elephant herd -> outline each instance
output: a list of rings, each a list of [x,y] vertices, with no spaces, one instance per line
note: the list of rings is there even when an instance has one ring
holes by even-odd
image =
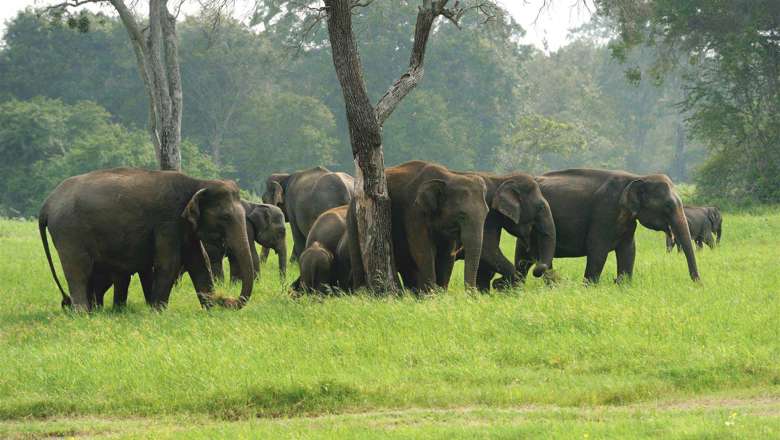
[[[262,204],[240,200],[238,186],[232,181],[194,179],[178,172],[121,168],[97,171],[65,179],[48,197],[39,213],[39,230],[48,262],[65,306],[86,310],[102,306],[105,292],[114,287],[114,308],[125,305],[130,277],[138,273],[146,302],[157,309],[166,307],[174,282],[187,271],[202,306],[244,307],[251,295],[254,279],[271,248],[278,255],[280,275],[284,278],[287,261],[285,222],[289,222],[294,245],[289,259],[298,261],[301,275],[291,284],[294,291],[349,291],[366,285],[353,197],[353,177],[318,167],[289,174],[272,174],[267,180]],[[465,286],[485,290],[522,284],[532,266],[538,278],[553,268],[553,258],[586,257],[585,280],[597,283],[609,252],[616,252],[618,279],[632,276],[636,250],[634,236],[637,224],[666,233],[668,250],[676,245],[686,256],[690,278],[700,279],[691,241],[713,245],[713,232],[720,242],[722,219],[717,208],[684,207],[670,179],[664,175],[636,175],[620,171],[571,169],[534,176],[519,172],[501,175],[479,172],[458,172],[430,162],[412,161],[385,169],[391,207],[392,246],[395,265],[405,288],[416,292],[448,287],[455,261],[463,258]],[[242,282],[240,298],[218,298],[214,293],[214,278],[222,278],[222,259],[227,256],[230,263],[230,279]],[[54,268],[46,232],[47,227],[58,252],[70,293],[65,292]],[[513,263],[499,249],[502,230],[517,238]],[[262,258],[255,250],[255,242],[263,246]]]

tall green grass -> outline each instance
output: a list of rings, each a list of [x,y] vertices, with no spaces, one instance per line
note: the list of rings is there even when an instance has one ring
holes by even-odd
[[[288,416],[365,411],[380,408],[453,408],[472,405],[496,407],[549,404],[562,407],[619,406],[637,402],[693,398],[702,394],[742,392],[777,395],[780,391],[780,275],[778,271],[780,211],[725,215],[723,245],[696,253],[703,282],[690,282],[683,255],[665,253],[663,234],[639,228],[635,276],[631,283],[616,285],[614,256],[609,259],[600,285],[587,287],[582,284],[585,259],[555,260],[561,281],[552,288],[533,278],[520,290],[482,295],[462,289],[462,265],[457,266],[450,290],[421,299],[410,296],[379,298],[365,296],[292,299],[278,276],[273,254],[246,309],[202,311],[187,277],[173,292],[169,309],[161,313],[147,310],[136,278],[131,287],[129,308],[121,314],[106,310],[85,316],[63,312],[33,222],[0,221],[0,419],[53,416],[173,416],[185,414],[233,420],[257,416]],[[513,240],[504,237],[505,255],[513,255]],[[231,295],[238,295],[238,286],[220,286]],[[288,282],[298,275],[292,265]]]

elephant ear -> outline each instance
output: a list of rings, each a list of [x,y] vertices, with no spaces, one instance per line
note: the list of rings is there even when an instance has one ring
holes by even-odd
[[[720,221],[721,216],[719,211],[718,208],[713,207],[709,207],[708,209],[707,207],[707,214],[710,222],[713,227],[713,228],[717,228],[718,225]]]
[[[443,202],[446,184],[443,180],[437,179],[433,179],[425,182],[418,188],[414,202],[414,206],[429,214],[438,211],[441,207]]]
[[[247,220],[251,225],[254,229],[256,234],[267,229],[270,223],[270,213],[268,209],[262,206],[253,205],[250,211],[247,211]]]
[[[274,181],[269,184],[269,190],[271,194],[271,199],[269,203],[277,206],[283,203],[283,188],[278,182]]]
[[[620,206],[629,211],[632,215],[636,216],[641,208],[641,203],[644,191],[644,183],[641,179],[637,179],[630,182],[623,191],[620,198]]]
[[[190,224],[192,226],[193,230],[197,230],[200,216],[200,205],[203,201],[206,195],[207,188],[204,188],[197,191],[191,198],[187,204],[181,216],[181,217],[186,219]]]
[[[510,182],[508,181],[501,184],[497,190],[495,195],[492,201],[491,208],[496,210],[503,215],[511,219],[513,223],[517,224],[520,219],[522,198],[517,188]]]

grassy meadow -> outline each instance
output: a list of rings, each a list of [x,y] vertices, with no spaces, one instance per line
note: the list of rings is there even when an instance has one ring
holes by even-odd
[[[482,295],[462,289],[462,262],[456,268],[451,290],[420,299],[408,295],[390,298],[364,296],[292,299],[278,276],[273,253],[244,311],[201,310],[188,278],[176,287],[166,312],[152,312],[144,304],[138,280],[134,277],[127,311],[111,312],[109,292],[106,309],[86,316],[63,312],[41,246],[36,222],[0,220],[0,439],[57,436],[179,438],[373,438],[543,437],[548,438],[764,438],[780,436],[780,209],[724,215],[724,237],[720,248],[697,252],[702,283],[690,282],[682,253],[666,254],[663,234],[639,227],[635,276],[630,283],[616,285],[614,256],[610,257],[598,286],[583,286],[584,259],[555,260],[561,280],[552,288],[533,278],[520,290]],[[513,239],[504,236],[504,255],[513,255]],[[219,290],[237,296],[238,286],[226,285]],[[298,275],[293,264],[287,282]]]

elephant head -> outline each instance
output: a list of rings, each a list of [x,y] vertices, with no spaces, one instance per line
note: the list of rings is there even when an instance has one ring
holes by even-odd
[[[707,212],[708,218],[712,226],[712,230],[716,236],[716,243],[719,244],[721,239],[722,231],[722,217],[720,211],[717,207],[708,207]]]
[[[287,217],[284,201],[284,192],[291,174],[281,173],[273,173],[266,181],[266,188],[262,196],[263,203],[274,205],[279,207],[285,213],[285,220]]]
[[[502,226],[508,232],[526,242],[530,242],[530,235],[534,234],[539,246],[539,258],[533,272],[536,277],[542,276],[552,265],[556,244],[556,230],[551,210],[538,185],[530,175],[518,175],[502,183],[497,189],[491,203],[491,208],[497,211],[505,217]]]
[[[440,179],[431,179],[420,185],[415,196],[414,204],[415,210],[414,215],[418,215],[420,219],[424,219],[429,228],[429,233],[457,240],[462,244],[465,257],[464,280],[467,287],[476,287],[476,279],[481,253],[484,223],[488,212],[488,207],[485,200],[486,186],[482,178],[475,176],[455,175],[445,181]]]
[[[332,282],[334,266],[334,257],[332,253],[320,245],[319,241],[315,241],[301,254],[300,261],[300,278],[298,284],[299,289],[306,290],[322,291]]]
[[[282,273],[286,272],[287,254],[285,234],[286,234],[284,214],[279,207],[269,204],[265,204],[245,203],[244,206],[247,212],[247,221],[251,227],[247,229],[254,231],[254,237],[249,237],[259,244],[266,247],[275,249],[279,260],[279,268]]]
[[[682,248],[686,256],[690,277],[695,281],[699,279],[699,274],[691,240],[691,236],[681,199],[677,194],[670,179],[664,175],[651,175],[630,181],[623,190],[620,199],[620,207],[632,217],[637,219],[644,226],[655,231],[671,231],[676,241]]]
[[[243,307],[251,296],[254,277],[252,262],[246,228],[245,211],[240,199],[238,187],[233,181],[210,181],[208,186],[197,191],[188,202],[182,214],[194,233],[201,242],[214,243],[224,242],[227,249],[235,255],[239,264],[242,286],[240,297],[237,303],[230,303],[231,306]]]

